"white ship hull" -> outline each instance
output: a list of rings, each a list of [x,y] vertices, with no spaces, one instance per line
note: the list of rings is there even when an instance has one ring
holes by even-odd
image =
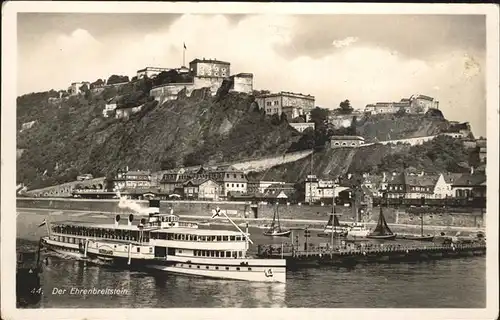
[[[189,256],[179,256],[173,255],[162,258],[157,258],[147,253],[144,254],[132,252],[130,259],[130,265],[143,267],[151,269],[181,274],[212,278],[237,280],[259,282],[271,282],[286,283],[286,260],[282,259],[226,258],[205,258]],[[70,259],[85,260],[100,262],[118,263],[122,265],[128,265],[128,253],[116,250],[110,255],[100,253],[99,249],[110,246],[110,243],[102,240],[89,240],[89,244],[87,250],[87,254],[82,253],[78,244],[74,244],[51,240],[46,237],[44,238],[47,248]]]
[[[286,283],[286,267],[284,262],[282,266],[278,265],[270,265],[273,263],[280,263],[284,260],[258,259],[213,259],[221,261],[213,261],[209,264],[198,262],[191,259],[187,262],[179,262],[169,265],[152,264],[146,266],[149,268],[173,273],[221,279],[226,279],[257,282],[269,282]],[[169,257],[167,261],[177,260],[177,257]],[[241,262],[248,263],[248,265],[240,265]]]

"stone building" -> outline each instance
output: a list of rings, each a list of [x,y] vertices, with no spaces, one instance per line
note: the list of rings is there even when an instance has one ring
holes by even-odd
[[[138,70],[137,69],[137,74],[136,74],[138,79],[141,79],[145,77],[152,78],[156,76],[162,72],[166,72],[172,70],[172,68],[149,67],[145,67],[145,68]]]
[[[280,117],[282,113],[285,113],[288,119],[292,119],[301,116],[306,116],[306,122],[309,121],[311,111],[315,106],[315,100],[314,96],[297,93],[287,92],[282,91],[280,92],[261,95],[255,98],[260,109],[264,109],[266,114],[269,115],[278,114]]]
[[[70,87],[68,89],[69,94],[73,96],[81,93],[81,89],[85,84],[90,90],[90,82],[82,81],[84,82],[77,82],[71,83]]]
[[[335,193],[335,197],[338,197],[339,193],[347,189],[347,187],[342,186],[338,185],[335,181],[331,180],[326,180],[318,179],[316,175],[308,175],[305,181],[305,202],[310,204],[314,203],[328,199],[332,199]]]
[[[211,95],[215,95],[225,79],[232,78],[233,84],[229,91],[251,93],[253,90],[253,74],[249,73],[242,73],[232,76],[230,74],[230,63],[218,60],[206,59],[195,59],[189,63],[189,69],[183,67],[175,70],[179,73],[188,73],[192,75],[192,82],[180,83],[169,83],[151,88],[150,94],[156,101],[175,100],[180,92],[185,89],[188,97],[194,90],[204,88],[210,88]]]
[[[364,144],[364,138],[359,136],[331,136],[330,139],[330,148],[354,147],[358,147]]]
[[[251,73],[238,73],[240,74],[233,75],[231,76],[232,80],[232,86],[230,90],[230,92],[241,92],[249,94],[253,92],[253,74]]]

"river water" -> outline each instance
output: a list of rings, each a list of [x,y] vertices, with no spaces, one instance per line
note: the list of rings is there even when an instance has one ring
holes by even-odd
[[[83,261],[70,260],[60,256],[50,256],[42,274],[43,297],[37,308],[196,308],[239,307],[243,308],[262,307],[353,308],[484,308],[486,304],[486,257],[474,257],[414,263],[358,265],[350,269],[329,266],[287,271],[287,284],[272,284],[208,279],[169,274],[153,275],[143,272],[114,269],[109,267],[99,266]],[[45,234],[44,228],[36,228],[47,212],[18,212],[17,231],[17,251],[35,250],[38,238]],[[109,295],[75,294],[75,289],[124,289],[119,292]],[[251,228],[250,232],[255,243],[267,243],[270,239],[260,235],[262,230]],[[54,211],[51,220],[66,220],[71,218],[71,214],[60,211]],[[313,234],[309,240],[316,243],[328,241]],[[84,220],[85,214],[81,213],[78,220]],[[272,242],[279,243],[284,240],[276,239]],[[88,218],[99,219],[96,215]]]

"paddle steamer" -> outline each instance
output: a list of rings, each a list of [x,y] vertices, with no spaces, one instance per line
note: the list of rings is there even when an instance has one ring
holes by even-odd
[[[206,277],[263,282],[286,282],[286,259],[255,259],[247,253],[251,242],[247,232],[243,232],[224,212],[217,210],[213,217],[223,214],[239,231],[204,229],[200,229],[196,223],[179,221],[179,217],[171,212],[167,214],[159,212],[159,200],[151,200],[147,219],[142,218],[137,226],[133,224],[134,216],[130,215],[127,224],[120,224],[120,216],[116,215],[114,224],[96,224],[85,222],[58,222],[49,225],[49,235],[43,238],[45,246],[49,249],[77,259],[87,259],[91,261],[121,266],[164,271]]]

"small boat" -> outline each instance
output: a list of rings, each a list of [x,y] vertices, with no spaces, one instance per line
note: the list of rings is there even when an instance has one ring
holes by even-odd
[[[408,240],[427,241],[432,241],[434,240],[434,236],[432,235],[408,235],[404,237]]]
[[[286,237],[290,236],[291,232],[292,231],[284,228],[281,228],[278,211],[278,206],[276,206],[276,207],[271,225],[268,230],[266,230],[263,234],[267,236],[286,236]]]
[[[351,225],[350,226],[347,233],[347,236],[352,237],[359,238],[363,238],[367,237],[370,233],[370,230],[366,228],[367,227],[363,224],[358,222],[356,222]]]
[[[334,212],[334,208],[332,205],[332,213],[331,213],[328,221],[323,231],[322,235],[318,234],[318,236],[325,236],[342,237],[346,237],[348,233],[348,228],[343,226],[341,226],[336,214]]]
[[[429,242],[434,240],[434,235],[424,235],[423,232],[423,214],[422,212],[420,217],[421,221],[421,230],[420,235],[407,235],[405,238],[405,239],[410,240],[425,241],[429,241]]]
[[[203,222],[199,222],[198,225],[201,226],[210,226],[210,222],[206,221],[201,221]]]
[[[373,231],[365,237],[371,239],[388,240],[392,240],[396,238],[396,234],[393,233],[388,226],[382,211],[382,207],[380,205],[380,212],[378,221],[377,225]]]

